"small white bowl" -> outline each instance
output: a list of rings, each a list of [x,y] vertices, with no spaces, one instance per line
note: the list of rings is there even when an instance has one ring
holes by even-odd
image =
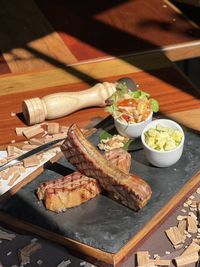
[[[149,123],[144,129],[142,133],[141,138],[144,149],[145,155],[148,161],[153,165],[159,167],[168,167],[174,164],[180,159],[182,155],[185,137],[183,130],[179,124],[174,121],[167,119],[156,119]],[[156,128],[156,124],[160,124],[165,127],[172,128],[172,129],[181,131],[183,133],[183,137],[180,144],[175,149],[167,151],[160,151],[153,149],[146,144],[145,139],[145,132],[150,128]]]
[[[129,123],[124,123],[114,118],[114,123],[117,130],[120,135],[130,138],[137,138],[141,136],[142,132],[146,125],[148,125],[152,120],[153,112],[151,112],[148,118],[144,121],[137,123],[133,123],[127,124]]]

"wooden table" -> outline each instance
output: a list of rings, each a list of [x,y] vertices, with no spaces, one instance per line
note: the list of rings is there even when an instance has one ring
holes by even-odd
[[[1,67],[0,74],[12,74],[32,72],[57,68],[62,68],[67,65],[93,61],[106,60],[121,57],[126,61],[131,62],[129,56],[146,53],[153,53],[156,51],[162,51],[172,60],[182,60],[200,55],[200,28],[188,19],[170,2],[166,0],[156,0],[148,1],[144,0],[128,1],[109,1],[104,0],[99,3],[96,1],[87,1],[87,5],[81,1],[74,3],[62,0],[57,3],[53,1],[15,0],[11,2],[1,0],[0,27],[0,37],[1,41],[0,46],[1,53],[0,58]]]
[[[113,65],[113,61],[97,62],[81,65],[81,69],[75,69],[74,71],[86,71],[88,68],[93,71],[95,79],[91,80],[80,81],[69,73],[64,74],[68,79],[69,83],[64,79],[65,85],[60,85],[50,86],[50,72],[42,72],[40,80],[38,74],[32,73],[26,75],[20,74],[17,77],[17,82],[11,79],[10,83],[15,85],[14,91],[11,86],[7,84],[7,91],[1,91],[0,100],[1,109],[0,112],[1,121],[0,130],[0,145],[4,146],[13,140],[18,141],[23,141],[22,137],[16,137],[15,128],[26,125],[23,120],[21,104],[23,99],[38,96],[43,96],[50,93],[65,91],[75,91],[84,89],[91,85],[97,81],[108,81],[113,82],[124,75],[133,78],[139,84],[140,89],[148,92],[160,102],[160,112],[165,115],[193,129],[200,130],[199,120],[200,116],[200,101],[198,92],[182,73],[167,59],[161,54],[157,53],[154,61],[148,61],[150,55],[138,56],[135,60],[139,63],[145,60],[146,64],[146,71],[116,59]],[[55,120],[65,125],[69,125],[74,122],[78,123],[82,127],[92,127],[107,116],[103,108],[95,107],[79,111],[66,117]],[[127,254],[130,259],[133,255],[128,245],[123,251],[118,260],[120,261]],[[112,70],[112,76],[105,78],[101,77],[101,71],[105,72],[108,68]],[[141,241],[140,232],[133,241],[134,245]],[[1,76],[2,83],[9,83],[7,76]],[[9,225],[13,225],[12,220],[7,222],[5,218],[3,220]],[[120,266],[129,266],[126,261]],[[162,213],[163,219],[166,215],[166,212]],[[148,232],[151,227],[143,230]],[[62,71],[57,74],[61,76],[62,78]],[[198,179],[196,177],[195,184]],[[130,260],[128,264],[132,264]]]
[[[25,99],[38,96],[40,97],[54,92],[83,90],[98,82],[107,81],[113,82],[121,77],[128,76],[132,78],[140,85],[140,89],[148,92],[159,101],[161,113],[193,129],[200,130],[199,120],[200,116],[200,106],[199,93],[183,74],[166,58],[165,53],[171,59],[175,60],[199,56],[199,29],[180,15],[168,1],[129,1],[125,2],[119,1],[103,1],[100,7],[89,0],[90,9],[80,1],[79,5],[62,1],[55,5],[54,1],[38,1],[28,0],[18,1],[2,1],[1,16],[1,40],[0,49],[2,53],[0,57],[0,145],[4,146],[12,141],[22,141],[23,137],[17,137],[14,128],[26,125],[23,119],[21,103]],[[67,117],[55,120],[66,125],[76,122],[82,127],[91,128],[107,116],[103,108],[94,107],[76,112]],[[135,240],[138,242],[140,235]]]

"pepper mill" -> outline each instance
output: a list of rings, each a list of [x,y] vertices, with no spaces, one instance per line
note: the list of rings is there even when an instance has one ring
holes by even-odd
[[[38,99],[38,97],[24,100],[22,105],[23,113],[25,119],[28,125],[31,125],[43,122],[46,119],[54,119],[62,117],[67,115],[80,109],[93,106],[100,106],[102,107],[106,105],[105,100],[109,98],[116,90],[116,83],[111,83],[105,82],[103,83],[99,83],[92,87],[86,90],[75,92],[63,92],[51,94],[43,97]]]

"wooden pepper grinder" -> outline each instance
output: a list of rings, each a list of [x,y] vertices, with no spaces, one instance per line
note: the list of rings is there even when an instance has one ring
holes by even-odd
[[[93,106],[106,106],[105,100],[109,98],[116,90],[116,83],[111,83],[105,82],[103,83],[99,83],[89,89],[81,91],[75,92],[63,92],[51,94],[43,97],[38,99],[38,97],[24,100],[22,105],[23,113],[25,119],[28,125],[31,125],[43,122],[46,119],[53,119],[65,116],[80,109]]]

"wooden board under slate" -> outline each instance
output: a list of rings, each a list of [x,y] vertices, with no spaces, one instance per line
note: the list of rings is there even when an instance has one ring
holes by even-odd
[[[0,204],[0,214],[1,220],[11,225],[28,230],[45,237],[69,246],[69,247],[93,258],[95,263],[114,265],[118,263],[144,238],[162,222],[178,205],[185,195],[189,194],[193,188],[199,184],[200,178],[199,174],[200,150],[199,146],[200,138],[199,134],[184,127],[186,137],[183,155],[177,164],[167,168],[158,168],[152,166],[146,161],[143,150],[140,150],[132,152],[132,171],[148,182],[152,188],[153,192],[152,198],[145,208],[138,212],[135,212],[119,204],[102,194],[78,207],[70,209],[62,213],[54,213],[45,209],[42,202],[39,202],[34,192],[40,183],[52,179],[65,175],[73,171],[73,167],[63,157],[55,163],[47,166],[43,173],[21,189],[5,203]],[[102,128],[100,128],[89,138],[91,142],[97,144]],[[108,120],[107,126],[110,127],[112,122]]]

